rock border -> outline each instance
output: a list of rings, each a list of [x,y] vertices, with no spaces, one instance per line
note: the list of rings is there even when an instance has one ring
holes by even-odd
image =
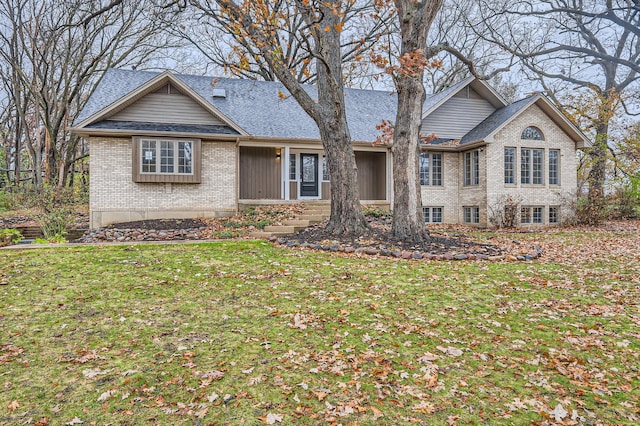
[[[428,252],[416,250],[412,251],[406,250],[390,249],[370,247],[355,247],[347,245],[337,244],[332,245],[306,242],[301,243],[295,240],[290,240],[283,237],[271,237],[269,241],[281,247],[306,249],[310,250],[359,255],[360,256],[365,255],[375,257],[384,257],[407,260],[456,261],[462,260],[481,261],[490,261],[494,262],[503,261],[513,262],[520,261],[531,261],[539,258],[543,255],[544,251],[541,247],[535,246],[532,250],[525,254],[516,255],[512,254],[492,255],[488,255],[480,253],[467,253],[447,252],[443,254],[435,254]]]

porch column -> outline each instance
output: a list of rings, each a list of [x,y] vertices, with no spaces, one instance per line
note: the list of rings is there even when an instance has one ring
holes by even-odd
[[[290,187],[289,183],[290,165],[289,161],[290,153],[290,147],[286,146],[280,150],[283,153],[282,158],[282,174],[283,172],[282,180],[284,200],[290,200]]]

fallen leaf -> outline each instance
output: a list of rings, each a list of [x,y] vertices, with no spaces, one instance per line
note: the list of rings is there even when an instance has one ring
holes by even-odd
[[[549,414],[553,417],[556,422],[560,422],[565,418],[567,417],[568,413],[561,404],[558,404],[553,411],[550,411]]]
[[[105,392],[104,392],[98,397],[97,401],[100,402],[107,400],[109,397],[116,393],[116,391],[114,390],[109,390]]]
[[[269,425],[272,425],[276,423],[276,422],[280,423],[283,419],[283,415],[280,414],[268,413],[265,419],[265,423]]]
[[[10,402],[8,406],[8,411],[11,412],[15,410],[20,407],[19,401],[15,400],[11,402]]]
[[[446,354],[454,357],[458,357],[462,355],[463,355],[463,351],[457,348],[451,346],[447,347],[438,346],[437,349]]]
[[[212,392],[211,395],[207,396],[207,400],[211,403],[216,401],[219,397],[219,396],[216,392]]]
[[[370,407],[373,413],[373,420],[376,420],[382,417],[384,417],[384,415],[382,412],[382,411],[375,407],[372,406]]]
[[[79,424],[83,424],[83,421],[77,417],[75,417],[69,422],[65,423],[65,425],[67,425],[71,426]]]

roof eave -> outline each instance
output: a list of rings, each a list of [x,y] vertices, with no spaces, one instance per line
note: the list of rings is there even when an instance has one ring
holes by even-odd
[[[145,131],[126,129],[99,129],[89,128],[69,127],[67,130],[81,137],[87,138],[92,137],[106,137],[110,136],[117,137],[131,137],[135,135],[139,135],[165,137],[172,137],[209,139],[235,141],[244,136],[242,135],[216,134],[207,133],[189,132],[152,131]]]

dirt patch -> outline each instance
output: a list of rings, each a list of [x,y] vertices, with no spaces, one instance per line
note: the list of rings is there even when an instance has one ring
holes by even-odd
[[[197,228],[203,228],[208,226],[208,224],[201,220],[197,219],[157,219],[155,220],[145,220],[120,223],[115,224],[105,227],[108,229],[118,229],[122,230],[129,229],[152,230],[181,230]]]

